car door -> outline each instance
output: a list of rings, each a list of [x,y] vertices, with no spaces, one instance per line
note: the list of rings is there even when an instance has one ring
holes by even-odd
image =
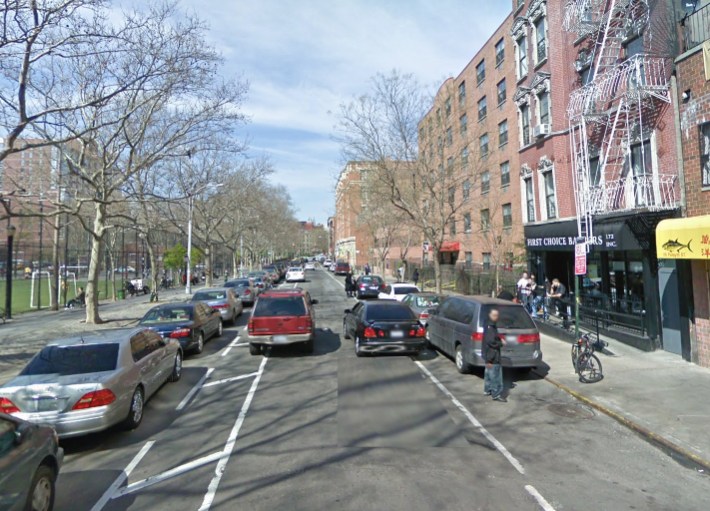
[[[448,354],[453,356],[455,352],[454,328],[460,314],[460,310],[461,306],[458,298],[453,297],[446,301],[446,306],[439,315],[440,321],[440,340],[442,349]]]
[[[156,390],[168,377],[173,368],[174,363],[174,359],[172,351],[168,349],[168,342],[163,340],[161,336],[154,332],[147,330],[145,333],[151,354],[156,358],[154,379],[155,381]]]
[[[353,338],[356,327],[357,316],[358,312],[363,306],[361,302],[358,302],[351,310],[351,312],[345,315],[345,332]]]
[[[210,338],[215,335],[218,329],[218,321],[217,317],[221,318],[220,312],[215,311],[208,306],[204,304],[200,304],[201,314],[204,318],[207,333],[206,337]],[[215,316],[214,312],[218,312]]]
[[[0,509],[20,510],[24,507],[21,499],[28,488],[35,469],[29,462],[32,458],[32,449],[31,442],[26,442],[16,445],[15,435],[17,426],[14,422],[0,417]]]
[[[146,331],[140,331],[132,336],[130,341],[131,347],[131,353],[135,364],[138,370],[139,378],[144,387],[146,398],[152,394],[156,388],[156,380],[159,369],[159,358],[155,356],[151,351],[156,347],[151,344],[149,336],[146,335]]]
[[[454,346],[458,343],[463,344],[465,353],[469,353],[471,348],[472,323],[476,312],[476,304],[467,300],[457,300],[457,308],[455,321],[452,322],[452,342]]]

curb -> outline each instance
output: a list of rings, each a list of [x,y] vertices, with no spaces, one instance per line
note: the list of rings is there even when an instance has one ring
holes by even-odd
[[[578,400],[613,419],[622,425],[628,428],[639,435],[652,444],[664,451],[677,461],[682,462],[699,471],[710,474],[710,460],[705,459],[641,425],[629,419],[620,413],[613,410],[553,379],[547,376],[543,376],[545,380]]]

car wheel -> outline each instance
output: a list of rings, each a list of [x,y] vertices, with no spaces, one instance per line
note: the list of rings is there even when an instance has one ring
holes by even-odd
[[[221,337],[223,334],[223,321],[221,320],[219,320],[218,327],[216,335],[216,337]]]
[[[263,352],[261,346],[256,344],[250,343],[249,345],[249,349],[250,355],[257,356],[255,355],[259,355]]]
[[[357,357],[362,357],[366,354],[362,350],[360,344],[360,338],[356,336],[355,341],[355,353]]]
[[[136,429],[142,421],[144,409],[144,394],[142,388],[138,386],[135,390],[131,399],[129,412],[124,424],[126,429],[131,430]]]
[[[169,382],[176,382],[181,379],[182,369],[182,363],[183,359],[182,354],[179,350],[176,354],[174,364],[173,370],[168,379]]]
[[[471,370],[470,366],[466,360],[462,346],[460,344],[456,346],[455,357],[455,362],[458,372],[462,374],[470,374]]]
[[[204,333],[200,332],[197,339],[196,346],[193,351],[197,354],[201,354],[203,352],[204,346]]]
[[[55,496],[55,480],[56,476],[54,470],[46,465],[41,465],[36,471],[31,483],[27,501],[25,507],[26,511],[50,511],[53,507]]]
[[[345,323],[343,323],[343,335],[344,339],[350,339],[351,337],[349,334]]]

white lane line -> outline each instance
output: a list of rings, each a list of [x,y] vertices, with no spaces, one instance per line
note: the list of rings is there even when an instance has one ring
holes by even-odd
[[[243,404],[237,419],[232,429],[222,452],[226,455],[219,460],[215,470],[215,474],[208,487],[208,490],[198,511],[208,511],[213,503],[217,491],[230,457],[234,450],[239,433],[252,401],[265,368],[268,358],[263,357],[260,367]]]
[[[112,499],[115,492],[127,479],[135,468],[140,462],[154,444],[155,440],[147,441],[123,471],[109,487],[104,493],[97,503],[91,508],[91,511],[101,511],[108,502],[108,501]]]
[[[218,460],[225,455],[223,452],[219,451],[213,453],[180,465],[164,472],[147,478],[128,485],[117,492],[112,498],[113,500],[149,487],[198,468]]]
[[[259,372],[255,372],[251,373],[228,378],[222,379],[203,384],[203,388],[205,388],[213,386],[231,382],[249,378],[256,376]]]
[[[525,470],[519,461],[508,451],[506,447],[493,436],[478,420],[420,361],[415,361],[415,363],[432,381],[452,402],[480,432],[511,464],[520,474],[525,474]]]
[[[207,372],[201,378],[193,387],[178,405],[176,408],[176,411],[180,411],[185,407],[204,384],[214,370],[214,368],[208,368]]]
[[[525,488],[528,493],[533,497],[544,511],[555,511],[555,508],[550,504],[547,501],[537,490],[536,488],[531,485],[526,485]]]
[[[220,355],[221,357],[225,357],[231,350],[231,349],[235,347],[248,345],[248,343],[240,343],[239,341],[240,337],[238,334],[237,336],[232,343],[231,343],[223,349],[221,354]]]

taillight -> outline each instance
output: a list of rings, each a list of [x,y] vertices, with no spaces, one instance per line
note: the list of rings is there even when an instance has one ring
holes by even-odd
[[[80,398],[72,408],[72,410],[79,410],[108,405],[114,402],[116,398],[114,393],[108,389],[102,389],[97,391],[93,391],[85,394]]]
[[[366,289],[366,285],[365,284],[361,284],[360,287],[361,291],[362,290]]]
[[[191,334],[191,329],[187,328],[180,328],[170,333],[169,337],[172,338],[180,338],[189,337]]]
[[[244,295],[249,295],[251,294],[251,290],[250,289],[246,289],[244,292]]]
[[[228,304],[217,304],[219,305],[215,305],[211,307],[216,310],[223,309],[224,309],[228,308]]]
[[[474,342],[482,342],[483,340],[484,334],[481,332],[474,332],[471,336],[471,340]]]
[[[4,413],[9,414],[20,412],[20,409],[9,399],[4,397],[0,397],[0,412]]]
[[[305,327],[307,330],[311,330],[313,326],[313,322],[311,317],[309,316],[308,316],[304,318]]]
[[[426,332],[425,328],[421,327],[419,327],[415,329],[411,329],[409,332],[409,336],[410,338],[415,337],[425,337],[426,333]]]
[[[248,322],[248,329],[249,333],[252,333],[254,329],[254,323],[253,319],[250,318]]]
[[[366,327],[364,331],[364,337],[367,338],[375,338],[377,335],[375,329],[371,327]]]
[[[421,312],[419,316],[420,319],[428,319],[426,318],[430,317],[429,313],[425,312]]]
[[[540,341],[540,337],[537,333],[535,334],[522,334],[518,336],[518,343],[536,343]]]

